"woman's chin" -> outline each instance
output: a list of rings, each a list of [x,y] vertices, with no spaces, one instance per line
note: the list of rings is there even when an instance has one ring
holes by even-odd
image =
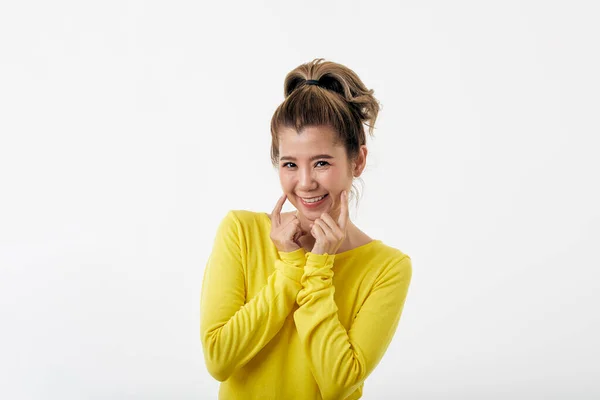
[[[298,210],[297,209],[296,215],[297,217],[301,217],[306,220],[308,221],[315,222],[313,221],[320,217],[320,214],[303,212],[304,211]]]

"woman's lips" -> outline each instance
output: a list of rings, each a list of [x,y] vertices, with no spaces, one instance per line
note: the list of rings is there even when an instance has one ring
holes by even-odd
[[[310,203],[306,203],[303,198],[300,197],[300,200],[303,206],[307,208],[316,208],[323,204],[328,197],[328,194],[325,194],[323,198],[317,202]]]

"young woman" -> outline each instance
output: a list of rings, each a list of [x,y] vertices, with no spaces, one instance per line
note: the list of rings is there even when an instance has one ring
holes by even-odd
[[[219,399],[268,400],[357,399],[362,396],[364,382],[382,358],[397,328],[411,279],[412,267],[408,255],[369,236],[354,225],[349,217],[348,194],[354,179],[360,176],[366,164],[367,151],[364,125],[368,126],[371,135],[379,109],[378,102],[355,73],[343,65],[316,59],[294,69],[286,76],[284,86],[285,100],[275,111],[271,124],[272,143],[271,159],[278,172],[283,193],[270,214],[239,210],[230,210],[219,225],[202,283],[200,328],[205,361],[210,374],[220,382]],[[287,199],[296,208],[296,212],[280,213]]]

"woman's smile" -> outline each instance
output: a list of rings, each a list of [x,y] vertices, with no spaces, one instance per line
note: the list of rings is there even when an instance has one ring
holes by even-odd
[[[303,206],[308,209],[314,209],[319,207],[325,203],[328,197],[328,194],[325,194],[320,200],[316,201],[314,201],[314,199],[318,199],[318,197],[314,198],[312,198],[312,200],[307,202],[304,198],[300,197],[300,201]]]

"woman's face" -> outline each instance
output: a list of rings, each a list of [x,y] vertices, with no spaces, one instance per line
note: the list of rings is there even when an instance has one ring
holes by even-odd
[[[341,192],[346,189],[349,193],[352,183],[352,173],[349,169],[345,148],[340,145],[334,146],[335,131],[330,127],[326,126],[308,126],[299,135],[293,128],[284,128],[279,131],[279,174],[281,186],[288,199],[304,218],[313,221],[321,216],[322,212],[328,212],[335,220],[339,216]],[[325,199],[312,207],[305,205],[302,199],[314,198],[322,195],[326,195]]]

